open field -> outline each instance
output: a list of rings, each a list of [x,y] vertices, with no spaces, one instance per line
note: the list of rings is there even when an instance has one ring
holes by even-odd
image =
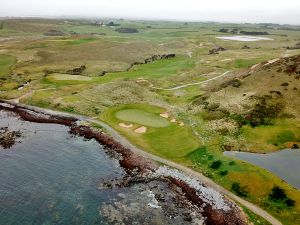
[[[275,29],[258,24],[185,23],[181,22],[146,21],[133,21],[119,20],[113,21],[123,27],[137,28],[138,33],[118,33],[115,27],[95,25],[94,21],[82,20],[7,19],[3,21],[3,27],[0,31],[0,99],[19,99],[22,103],[85,115],[104,121],[114,128],[135,145],[158,156],[175,161],[201,172],[231,191],[233,183],[238,183],[247,194],[242,197],[265,209],[285,224],[300,224],[300,192],[274,175],[254,165],[223,156],[223,150],[236,150],[256,152],[271,152],[300,143],[300,99],[299,58],[290,57],[299,55],[300,28],[296,27],[292,30]],[[258,36],[274,39],[248,42],[217,39],[221,36],[232,36],[234,34],[219,32],[223,28],[270,33]],[[268,195],[274,185],[279,185],[295,203],[293,207],[269,200]],[[175,54],[173,58],[161,58],[166,54]],[[111,20],[103,20],[104,24]]]

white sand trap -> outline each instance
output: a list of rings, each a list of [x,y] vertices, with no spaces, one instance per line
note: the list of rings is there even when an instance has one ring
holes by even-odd
[[[275,39],[264,37],[254,36],[238,35],[236,36],[224,36],[216,37],[217,39],[228,40],[238,41],[245,42],[250,42],[264,40],[273,40]]]
[[[173,123],[177,122],[176,121],[176,119],[174,118],[170,121]]]
[[[179,126],[184,126],[184,124],[185,123],[181,122],[180,121]]]
[[[147,131],[147,127],[143,126],[140,127],[134,130],[134,132],[139,133],[145,133]]]
[[[124,128],[131,128],[134,126],[131,124],[119,123],[119,127],[120,126]]]
[[[164,118],[169,118],[169,115],[166,111],[165,113],[161,113],[160,116]]]

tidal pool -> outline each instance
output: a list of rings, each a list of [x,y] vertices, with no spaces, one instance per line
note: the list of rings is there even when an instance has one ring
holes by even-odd
[[[224,152],[224,155],[240,159],[251,163],[261,167],[273,173],[293,186],[298,189],[300,189],[300,149],[288,149],[280,151],[266,154],[249,153],[243,152],[238,152],[228,151]]]
[[[273,40],[275,39],[265,37],[253,36],[238,35],[236,36],[224,36],[216,37],[216,38],[224,40],[231,40],[235,41],[250,42],[264,40]]]

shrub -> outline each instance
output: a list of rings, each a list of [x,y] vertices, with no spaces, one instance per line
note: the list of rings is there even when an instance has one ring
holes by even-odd
[[[220,104],[218,103],[211,103],[207,106],[207,110],[210,111],[214,111],[219,108]]]
[[[257,104],[255,106],[250,112],[245,115],[240,115],[238,114],[232,115],[232,119],[233,119],[237,122],[240,127],[243,125],[250,125],[253,127],[263,125],[272,125],[274,119],[279,117],[285,106],[284,105],[281,101],[277,99],[273,99],[268,96],[269,97],[265,97],[267,96],[259,98],[260,102]]]
[[[236,163],[234,161],[230,161],[229,164],[231,166],[232,166]]]
[[[246,190],[246,186],[243,187],[239,184],[241,183],[235,182],[233,183],[231,188],[233,192],[237,194],[239,196],[243,197],[247,197],[248,195],[248,191]]]
[[[138,30],[135,28],[129,28],[121,27],[123,28],[118,28],[114,31],[116,31],[120,33],[138,33]]]
[[[223,170],[222,172],[221,170],[219,174],[222,176],[226,176],[228,173],[228,171],[227,170]]]
[[[295,201],[289,198],[285,192],[285,190],[280,187],[276,185],[272,188],[272,189],[268,196],[270,200],[278,202],[281,202],[290,207],[293,207],[295,205]]]
[[[220,168],[221,164],[222,166],[222,161],[220,160],[216,160],[215,162],[214,160],[210,166],[210,168],[215,169],[215,170],[219,168]]]
[[[286,86],[290,85],[286,82],[285,82],[280,85],[282,86]]]

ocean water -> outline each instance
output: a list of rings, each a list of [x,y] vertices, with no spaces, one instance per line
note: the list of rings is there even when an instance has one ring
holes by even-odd
[[[98,225],[109,224],[152,225],[201,224],[202,218],[201,214],[187,202],[184,196],[178,194],[179,190],[160,180],[138,183],[128,187],[99,188],[101,183],[113,180],[120,181],[125,178],[125,173],[116,160],[108,156],[102,146],[94,140],[83,140],[85,138],[69,135],[69,128],[61,125],[32,123],[20,120],[14,114],[0,111],[0,127],[7,127],[11,131],[22,131],[22,137],[9,149],[0,148],[0,225]]]
[[[49,124],[40,124],[21,121],[11,116],[4,112],[0,112],[0,127],[9,126],[9,130],[21,130],[23,137],[20,139],[21,143],[17,143],[9,149],[0,149],[0,225],[19,225],[35,224],[39,225],[54,224],[107,224],[105,220],[99,212],[101,205],[108,203],[115,198],[115,193],[111,190],[97,190],[97,184],[102,179],[109,179],[121,177],[123,172],[116,162],[108,157],[103,150],[102,146],[93,140],[86,141],[81,137],[73,137],[69,135],[67,127],[59,125]]]

